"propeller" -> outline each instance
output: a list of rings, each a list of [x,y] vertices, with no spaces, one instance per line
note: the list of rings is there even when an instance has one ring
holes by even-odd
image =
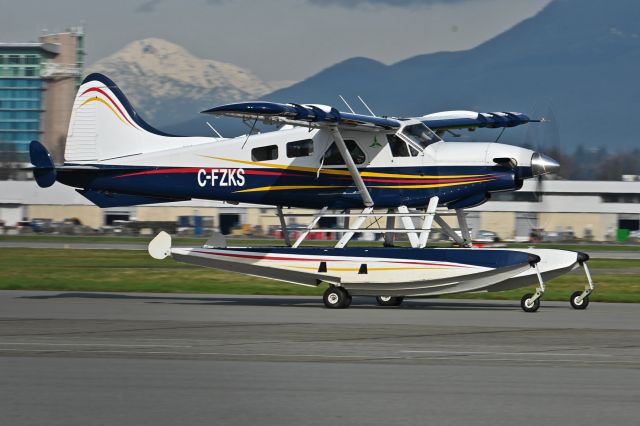
[[[539,102],[532,110],[532,116],[540,121],[539,122],[528,126],[524,138],[522,146],[534,149],[537,153],[544,152],[558,152],[560,136],[558,121],[554,112],[554,108],[549,100]],[[539,174],[536,178],[535,186],[533,192],[535,201],[539,206],[535,212],[544,212],[548,210],[548,205],[544,198],[545,188],[545,183],[550,177],[548,172],[552,173],[559,167],[556,165],[552,165],[544,161],[549,158],[540,153],[538,164],[544,174]],[[539,215],[536,215],[535,223],[530,223],[532,229],[539,230],[546,228],[545,223],[541,222]],[[529,212],[533,213],[530,207]]]

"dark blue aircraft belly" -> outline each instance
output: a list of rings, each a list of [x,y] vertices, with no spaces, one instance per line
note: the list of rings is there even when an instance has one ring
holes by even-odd
[[[351,177],[346,170],[329,169],[320,173],[307,171],[269,168],[259,169],[162,168],[103,166],[96,170],[65,172],[63,167],[58,173],[58,180],[67,185],[97,191],[183,199],[192,198],[311,208],[362,208],[362,202]],[[424,207],[431,196],[438,195],[441,204],[467,199],[472,200],[491,192],[515,189],[518,184],[514,171],[496,167],[427,167],[423,168],[381,168],[361,170],[363,179],[377,207],[395,207],[402,204],[411,207]]]

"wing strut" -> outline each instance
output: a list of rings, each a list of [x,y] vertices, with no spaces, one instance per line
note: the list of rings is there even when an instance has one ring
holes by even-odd
[[[351,175],[362,198],[363,202],[366,207],[372,207],[374,203],[354,162],[342,137],[340,132],[337,127],[331,127],[331,132],[335,140],[336,145]]]

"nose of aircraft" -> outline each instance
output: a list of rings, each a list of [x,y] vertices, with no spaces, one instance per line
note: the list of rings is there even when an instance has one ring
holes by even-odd
[[[555,173],[559,168],[560,164],[555,160],[536,151],[532,156],[531,161],[531,168],[533,176],[537,176],[551,173]]]

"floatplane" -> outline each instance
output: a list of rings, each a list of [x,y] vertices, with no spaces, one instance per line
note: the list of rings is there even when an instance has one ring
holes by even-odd
[[[493,193],[520,189],[524,180],[555,172],[560,164],[539,152],[500,143],[444,142],[443,135],[456,129],[507,128],[535,122],[524,114],[509,112],[444,111],[417,117],[383,117],[370,114],[356,114],[346,102],[348,113],[327,105],[262,102],[245,102],[218,106],[203,113],[280,126],[279,130],[231,138],[175,136],[155,129],[140,117],[115,83],[102,74],[91,74],[84,79],[75,98],[66,144],[64,165],[55,165],[45,147],[37,141],[30,142],[30,154],[35,181],[43,188],[57,182],[71,186],[100,208],[202,199],[276,206],[287,246],[266,248],[228,247],[223,237],[215,234],[201,247],[175,248],[168,233],[159,233],[147,247],[151,256],[159,260],[171,256],[177,261],[310,286],[329,284],[322,299],[327,308],[348,308],[353,296],[374,296],[380,306],[398,306],[404,298],[484,291],[500,291],[537,285],[535,293],[526,293],[520,301],[523,311],[537,312],[548,280],[581,266],[586,274],[586,285],[571,296],[570,302],[575,309],[586,309],[594,285],[587,265],[588,255],[580,252],[532,248],[523,249],[473,248],[464,210],[487,202]],[[319,226],[322,218],[342,218],[346,224],[335,247],[318,248],[301,245],[310,233],[328,231]],[[284,210],[287,206],[317,210],[295,241],[290,240]],[[384,234],[384,247],[348,247],[355,234],[366,231]],[[433,223],[460,246],[455,248],[427,248]],[[412,247],[394,247],[395,235],[405,233]],[[457,219],[459,227],[454,229],[443,217],[449,215]],[[365,223],[384,219],[385,227],[372,228]]]

